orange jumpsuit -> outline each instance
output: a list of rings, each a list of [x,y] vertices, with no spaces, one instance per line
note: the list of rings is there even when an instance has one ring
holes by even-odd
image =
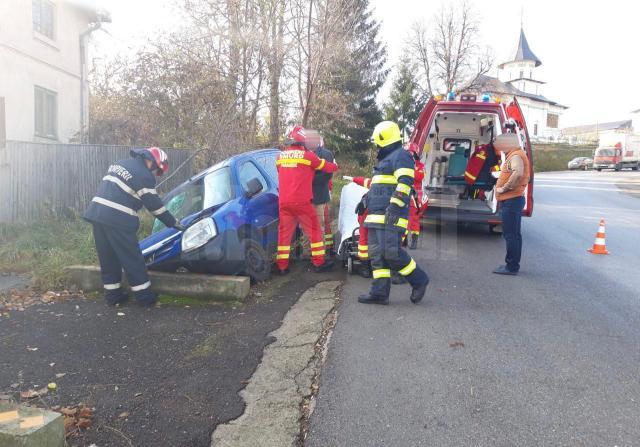
[[[425,167],[423,163],[419,161],[416,161],[414,183],[413,188],[415,192],[410,201],[408,232],[412,235],[420,235],[420,219],[426,210],[426,205],[421,209],[421,205],[423,194],[422,187],[422,183],[425,173],[424,171]]]

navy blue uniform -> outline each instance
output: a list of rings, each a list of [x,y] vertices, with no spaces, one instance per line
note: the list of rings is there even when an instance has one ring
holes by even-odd
[[[400,275],[405,276],[414,289],[428,283],[428,276],[407,253],[401,246],[403,236],[408,228],[409,205],[415,172],[415,163],[411,154],[402,148],[400,142],[378,150],[378,162],[374,169],[368,194],[368,213],[364,224],[369,230],[369,253],[371,260],[373,279],[370,296],[382,299],[389,298],[391,282],[391,271],[397,271]]]
[[[143,304],[153,304],[157,298],[150,289],[150,284],[143,256],[140,251],[136,234],[139,227],[138,211],[144,206],[168,227],[176,225],[175,217],[165,208],[155,189],[156,179],[140,156],[115,162],[109,168],[83,217],[93,225],[93,230],[107,302],[113,304],[123,300],[125,296],[121,288],[122,269],[127,274],[127,278],[137,300]]]

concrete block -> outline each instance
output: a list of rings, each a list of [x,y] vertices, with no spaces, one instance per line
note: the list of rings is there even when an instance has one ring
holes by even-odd
[[[65,438],[63,417],[60,413],[6,402],[0,402],[0,447],[65,447]]]
[[[186,273],[173,273],[149,271],[152,288],[157,294],[194,298],[213,301],[244,301],[250,292],[250,278],[239,276],[210,275]],[[79,266],[70,266],[66,268],[73,284],[83,291],[103,291],[99,266]]]

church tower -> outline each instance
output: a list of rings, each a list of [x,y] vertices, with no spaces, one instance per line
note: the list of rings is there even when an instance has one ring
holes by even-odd
[[[523,30],[521,27],[520,36],[515,56],[511,61],[503,63],[498,66],[498,78],[502,81],[510,84],[514,87],[523,92],[533,95],[542,95],[542,85],[545,83],[537,79],[536,70],[542,63],[538,57],[534,54],[529,45]]]

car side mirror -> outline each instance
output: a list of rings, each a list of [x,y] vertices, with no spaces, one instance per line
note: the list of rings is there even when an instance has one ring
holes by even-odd
[[[259,180],[258,178],[253,178],[247,182],[245,190],[245,195],[247,198],[251,198],[255,196],[260,193],[263,189],[263,185],[262,184]]]

